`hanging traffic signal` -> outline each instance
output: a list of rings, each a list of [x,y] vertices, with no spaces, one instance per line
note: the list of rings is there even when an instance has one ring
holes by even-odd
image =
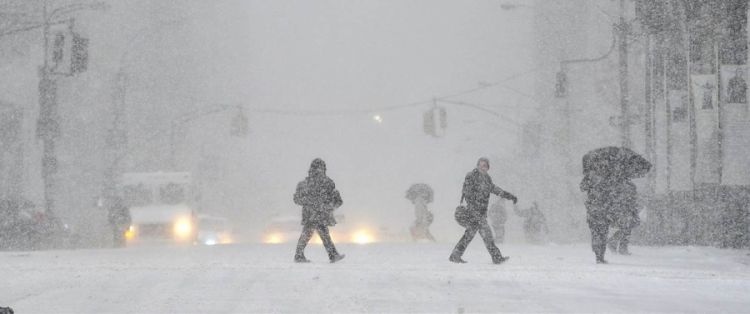
[[[73,29],[73,21],[55,24],[50,26],[49,35],[51,39],[49,47],[47,65],[48,63],[48,71],[55,74],[69,76],[75,75],[86,71],[89,57],[88,52],[89,40],[74,32]]]
[[[88,48],[89,40],[75,33],[71,33],[73,34],[72,40],[71,55],[71,63],[70,70],[72,75],[73,75],[87,71],[88,61]]]
[[[560,98],[562,98],[567,97],[568,93],[568,82],[567,75],[564,70],[560,70],[556,75],[555,93],[555,97]]]
[[[51,56],[51,61],[53,69],[59,67],[63,61],[66,41],[66,34],[62,32],[57,32],[59,33],[55,33],[52,45]]]
[[[440,137],[444,136],[447,125],[447,113],[444,107],[435,106],[426,111],[423,115],[423,129],[426,134],[435,137]]]

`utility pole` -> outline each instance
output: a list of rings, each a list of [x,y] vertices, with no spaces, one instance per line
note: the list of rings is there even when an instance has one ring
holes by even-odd
[[[42,66],[39,71],[40,78],[39,89],[39,115],[37,123],[37,136],[42,139],[43,143],[42,166],[42,176],[44,187],[44,196],[45,212],[51,216],[54,211],[54,200],[52,196],[54,187],[54,175],[57,171],[57,160],[55,154],[55,141],[59,136],[59,115],[57,111],[57,90],[56,81],[52,75],[49,63],[49,37],[50,25],[46,0],[43,5],[43,16],[44,24],[43,28],[44,44],[44,61]]]
[[[619,74],[620,96],[621,126],[622,146],[625,147],[630,148],[632,144],[630,137],[630,119],[628,107],[629,103],[628,72],[628,53],[627,38],[630,27],[625,18],[625,0],[620,0],[619,7],[619,22],[616,28],[616,32],[618,40],[619,62]]]
[[[55,178],[58,168],[58,162],[56,154],[56,141],[60,136],[60,119],[57,106],[57,77],[62,76],[73,76],[86,70],[88,59],[88,39],[80,37],[73,33],[74,19],[60,20],[54,20],[59,14],[65,14],[84,9],[106,9],[106,4],[99,2],[95,2],[87,4],[75,4],[54,9],[50,13],[47,0],[43,4],[43,41],[44,57],[43,64],[39,70],[39,115],[37,121],[36,136],[43,141],[42,164],[42,175],[44,190],[44,206],[46,214],[54,216],[55,203],[53,197],[56,185]],[[52,25],[66,25],[68,31],[65,36],[56,32],[54,38],[50,38]],[[51,44],[55,49],[51,51]],[[63,70],[59,71],[62,64]],[[63,55],[67,55],[67,59]]]

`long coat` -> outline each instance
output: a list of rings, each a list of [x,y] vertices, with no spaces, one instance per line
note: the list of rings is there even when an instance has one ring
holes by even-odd
[[[469,209],[475,211],[482,216],[486,217],[490,193],[495,194],[502,198],[511,199],[516,198],[511,194],[494,185],[490,176],[475,168],[466,175],[462,191],[464,199],[465,199]]]
[[[318,225],[333,226],[337,223],[332,212],[339,207],[343,204],[340,194],[336,189],[333,180],[326,176],[324,163],[322,168],[315,163],[310,167],[309,175],[305,179],[297,184],[296,192],[293,197],[295,204],[302,206],[302,225]]]
[[[628,180],[625,180],[601,176],[594,173],[587,173],[584,177],[580,185],[581,190],[587,193],[586,207],[589,218],[610,223],[616,222],[620,225],[627,225],[638,224],[637,190],[634,184]]]

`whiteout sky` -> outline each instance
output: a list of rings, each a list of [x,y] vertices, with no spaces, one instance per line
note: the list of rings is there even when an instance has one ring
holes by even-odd
[[[232,160],[224,165],[231,187],[221,186],[220,191],[234,190],[235,208],[265,216],[275,213],[298,214],[298,208],[291,203],[291,193],[314,157],[323,157],[329,163],[329,175],[337,182],[345,201],[343,213],[378,218],[393,217],[405,227],[413,215],[403,193],[410,183],[424,181],[435,186],[438,195],[435,205],[439,218],[435,225],[454,225],[450,215],[460,195],[460,184],[479,156],[489,156],[509,164],[492,164],[498,184],[525,196],[500,170],[513,171],[519,126],[504,120],[521,121],[537,106],[531,99],[501,87],[489,88],[451,99],[479,104],[500,113],[503,119],[472,108],[441,104],[448,109],[448,129],[444,138],[434,139],[422,133],[422,114],[430,107],[429,103],[402,109],[381,111],[377,109],[414,103],[469,90],[486,83],[495,83],[521,73],[526,74],[502,84],[527,92],[531,89],[532,51],[531,10],[503,11],[497,1],[458,2],[454,1],[299,1],[285,2],[263,1],[190,2],[188,16],[193,39],[193,59],[203,60],[192,69],[205,80],[201,84],[202,98],[243,104],[249,109],[268,109],[301,114],[292,116],[250,111],[250,137],[228,149]],[[383,123],[377,123],[371,118],[375,114],[382,115]],[[341,114],[321,115],[315,112],[337,112]]]

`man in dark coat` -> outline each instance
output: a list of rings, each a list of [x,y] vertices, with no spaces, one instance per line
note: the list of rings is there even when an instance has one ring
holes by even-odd
[[[502,198],[512,200],[515,204],[518,198],[494,185],[491,178],[488,174],[489,166],[489,160],[486,158],[480,158],[477,163],[477,167],[466,175],[462,191],[462,199],[466,200],[468,210],[473,216],[471,223],[467,224],[466,231],[455,247],[449,258],[450,261],[456,263],[466,263],[461,258],[467,247],[477,232],[479,232],[487,249],[491,256],[494,264],[500,264],[509,258],[503,257],[500,251],[495,244],[491,229],[487,221],[487,216],[488,204],[490,193],[496,194]]]
[[[326,167],[325,162],[321,159],[317,158],[312,161],[308,175],[304,180],[298,183],[293,199],[296,205],[302,205],[302,219],[301,223],[303,227],[297,246],[294,261],[300,263],[305,263],[309,262],[304,255],[304,249],[311,238],[314,231],[317,231],[328,254],[331,263],[334,263],[344,258],[345,255],[338,253],[331,238],[328,227],[336,225],[336,221],[333,215],[333,210],[341,206],[343,204],[340,194],[336,189],[333,180],[326,176]]]

